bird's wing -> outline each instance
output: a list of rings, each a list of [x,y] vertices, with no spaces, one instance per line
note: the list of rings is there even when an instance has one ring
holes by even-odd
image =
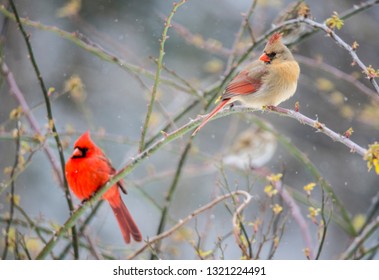
[[[98,164],[97,167],[97,171],[98,173],[107,174],[109,179],[110,175],[114,175],[117,171],[116,170],[112,165],[110,161],[105,155],[101,153],[101,154],[96,157],[97,160],[101,160],[102,164]],[[126,187],[125,189],[125,184],[123,179],[121,179],[121,180],[117,182],[117,185],[121,190],[124,194],[127,194]]]
[[[267,73],[267,69],[260,65],[252,64],[242,71],[235,77],[233,79],[228,85],[225,90],[222,96],[222,100],[229,99],[235,96],[240,95],[245,95],[252,94],[259,90],[262,85],[262,79]]]

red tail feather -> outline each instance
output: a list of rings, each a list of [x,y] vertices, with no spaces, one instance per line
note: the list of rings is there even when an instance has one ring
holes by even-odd
[[[142,240],[142,236],[135,222],[126,206],[123,201],[122,201],[120,196],[114,196],[110,199],[108,199],[108,201],[113,211],[116,218],[124,239],[126,243],[130,243],[130,235],[137,242]]]
[[[210,113],[208,115],[201,123],[193,133],[192,136],[196,135],[199,130],[219,111],[228,103],[230,99],[225,99]]]

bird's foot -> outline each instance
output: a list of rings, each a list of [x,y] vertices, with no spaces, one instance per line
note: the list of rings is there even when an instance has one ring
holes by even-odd
[[[81,205],[83,205],[93,197],[97,194],[97,190],[93,192],[88,198],[84,198],[81,202]]]
[[[274,111],[277,107],[273,105],[266,105],[262,107],[264,109],[262,110],[267,110]]]
[[[91,198],[86,198],[81,201],[81,206],[82,206]]]

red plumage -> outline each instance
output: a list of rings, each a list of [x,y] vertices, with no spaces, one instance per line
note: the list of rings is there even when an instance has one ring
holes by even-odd
[[[88,199],[116,173],[116,171],[101,149],[91,140],[88,130],[81,136],[77,140],[74,145],[74,151],[66,164],[65,171],[67,180],[72,191],[80,200]],[[103,199],[108,201],[115,215],[124,239],[126,243],[130,243],[130,235],[136,241],[142,241],[142,236],[138,228],[126,206],[122,200],[120,195],[119,188],[126,194],[123,184],[125,183],[121,180],[114,185],[103,195]]]

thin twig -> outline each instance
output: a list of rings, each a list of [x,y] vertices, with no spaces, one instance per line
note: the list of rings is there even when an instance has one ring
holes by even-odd
[[[40,30],[51,32],[75,44],[86,51],[93,54],[99,58],[103,60],[108,62],[117,64],[120,68],[129,72],[143,75],[151,79],[155,79],[155,74],[152,72],[142,67],[129,63],[106,50],[97,44],[93,42],[84,35],[78,32],[68,32],[53,26],[44,25],[38,22],[32,21],[26,18],[20,18],[21,22],[26,25],[33,27]],[[188,89],[184,86],[177,83],[172,80],[164,78],[161,78],[161,82],[181,91],[188,92]],[[2,5],[0,5],[0,12],[7,17],[13,20],[15,20],[14,14],[10,12]]]
[[[88,225],[92,220],[95,216],[97,212],[100,208],[104,201],[102,200],[96,203],[91,212],[81,224],[78,230],[78,235],[80,236],[84,234],[84,232]],[[71,245],[69,242],[66,246],[58,256],[59,261],[60,260],[63,260],[69,251],[71,246]]]
[[[56,127],[55,122],[53,118],[52,110],[48,93],[45,83],[43,79],[35,58],[34,53],[30,41],[30,36],[26,32],[22,24],[15,5],[13,0],[9,0],[10,5],[14,13],[16,21],[25,41],[30,59],[34,70],[40,85],[45,101],[49,126],[52,130],[56,143],[58,150],[60,161],[63,178],[65,195],[68,206],[71,214],[74,209],[70,192],[68,186],[67,181],[64,175],[65,173],[65,161],[64,157],[62,144],[58,133]],[[73,245],[75,258],[79,259],[78,239],[75,226],[72,229]]]
[[[11,190],[9,198],[10,202],[10,217],[6,226],[5,233],[5,245],[4,250],[2,255],[2,259],[5,260],[7,256],[8,250],[10,243],[10,231],[12,224],[14,214],[15,204],[18,204],[15,200],[15,180],[12,180],[11,186]],[[15,171],[18,166],[20,157],[20,127],[21,125],[19,121],[17,121],[17,127],[16,148],[15,159],[10,175],[11,179],[14,175]],[[16,240],[13,241],[16,242]],[[13,245],[16,246],[16,244]]]
[[[34,150],[30,151],[29,150],[29,155],[25,160],[22,165],[22,168],[20,168],[14,172],[13,176],[8,179],[8,180],[1,183],[0,184],[0,195],[7,189],[9,185],[11,185],[13,181],[14,181],[31,165],[33,156],[34,156],[35,152],[39,150],[39,147]],[[19,138],[22,140],[22,137]],[[13,137],[12,137],[13,139],[15,138]]]
[[[176,71],[169,69],[166,65],[162,64],[162,69],[166,71],[166,72],[170,74],[178,80],[182,82],[183,84],[187,86],[190,91],[187,92],[192,95],[198,99],[204,102],[205,102],[205,100],[203,96],[201,91],[197,90],[193,85],[184,78],[179,75]],[[156,64],[157,62],[157,60],[151,57]]]
[[[35,231],[38,237],[42,242],[42,243],[46,244],[47,243],[39,227],[28,215],[24,209],[17,205],[15,205],[15,207],[21,214],[25,218],[27,225],[24,225],[30,227],[31,229]],[[51,233],[51,231],[47,232],[50,233]]]
[[[168,209],[171,203],[173,197],[175,193],[184,165],[192,145],[192,137],[190,137],[181,156],[172,182],[168,191],[167,195],[165,199],[165,204],[163,208],[161,213],[161,217],[157,231],[157,235],[161,234],[164,230],[166,223],[168,213]],[[158,242],[154,248],[155,253],[159,255],[160,249],[160,242]],[[152,254],[150,258],[155,259],[156,254]]]
[[[9,69],[7,65],[3,62],[1,66],[1,70],[6,79],[10,89],[11,94],[16,98],[22,109],[22,111],[36,135],[42,135],[42,132],[38,123],[38,122],[32,113],[24,97],[24,95],[19,88],[12,73]],[[51,164],[56,177],[62,189],[64,185],[61,170],[58,164],[54,154],[50,147],[46,145],[43,145],[43,148]]]
[[[325,192],[324,188],[321,188],[321,216],[323,229],[321,233],[321,240],[320,240],[317,252],[315,259],[317,260],[320,258],[321,254],[326,238],[327,231],[331,217],[332,216],[330,212],[328,219],[328,221],[325,217],[325,205],[326,201],[325,196]]]
[[[295,201],[288,192],[283,186],[284,185],[279,183],[281,182],[276,182],[275,181],[274,186],[278,191],[279,194],[288,207],[289,207],[291,215],[294,219],[300,228],[300,231],[303,237],[304,242],[307,249],[308,248],[309,249],[309,253],[310,259],[314,259],[314,256],[311,236],[309,228],[307,224],[307,222],[301,212],[300,208],[296,203]]]
[[[322,188],[326,190],[328,194],[332,197],[333,201],[337,206],[342,216],[342,221],[336,219],[336,223],[338,224],[352,236],[355,236],[355,230],[352,224],[350,216],[344,205],[335,193],[332,187],[328,181],[324,178],[314,164],[310,160],[307,156],[303,154],[300,150],[285,137],[281,134],[269,127],[266,123],[255,117],[254,118],[254,122],[260,127],[272,133],[276,136],[278,140],[296,159],[300,161],[303,166],[307,169],[321,186]]]
[[[245,196],[245,199],[236,210],[233,215],[233,220],[232,218],[233,226],[233,233],[235,237],[236,242],[239,246],[241,248],[245,247],[242,242],[241,237],[240,239],[241,230],[241,226],[242,222],[241,215],[242,211],[247,207],[250,202],[252,198],[252,196],[248,193],[244,191],[238,190],[240,191],[235,191],[235,193],[240,192]],[[250,251],[251,253],[251,249],[250,245],[252,244],[249,244]],[[251,259],[252,255],[250,255]]]
[[[353,49],[351,45],[348,44],[344,41],[331,29],[324,23],[319,23],[311,19],[307,18],[300,18],[296,20],[300,21],[298,22],[303,22],[311,26],[322,30],[327,34],[340,46],[345,49],[349,53],[352,58],[354,63],[358,64],[358,65],[363,71],[367,76],[371,83],[374,87],[377,93],[379,94],[379,87],[374,77],[369,77],[367,67],[361,60],[354,49]],[[379,1],[373,1],[374,3],[379,2]]]
[[[378,191],[375,196],[372,197],[370,206],[369,207],[367,211],[365,216],[366,218],[365,222],[361,228],[358,233],[362,233],[362,232],[372,219],[379,209],[379,191]]]
[[[368,225],[367,226],[361,234],[355,238],[347,249],[342,254],[340,258],[341,259],[351,259],[355,253],[356,253],[359,248],[379,227],[379,216],[376,217],[376,218],[372,220],[372,222]]]
[[[360,252],[362,253],[355,258],[359,260],[362,259],[363,259],[365,256],[367,260],[372,260],[375,256],[377,253],[379,249],[379,243],[378,243],[369,248],[365,248],[363,252]]]
[[[26,229],[34,229],[41,241],[46,244],[47,243],[42,235],[42,234],[51,235],[52,231],[51,228],[41,226],[32,221],[30,217],[27,216],[25,211],[15,204],[15,208],[25,217],[26,221],[19,219],[13,219],[13,224],[20,226]],[[69,251],[72,243],[67,244],[67,245],[62,253],[56,256],[52,255],[52,258],[55,259],[63,260],[65,256]],[[81,225],[79,229],[79,235],[82,230],[86,228],[85,224],[88,224],[87,221],[90,216],[93,218],[95,216],[91,213]],[[115,259],[115,257],[103,252],[101,254],[102,258],[107,259]],[[9,223],[9,217],[5,218],[0,215],[0,223]],[[80,247],[85,249],[90,250],[88,244],[80,243]],[[62,237],[70,242],[70,237],[67,235]],[[103,201],[99,201],[100,204]]]
[[[309,251],[309,255],[310,259],[314,259],[313,248],[310,231],[306,221],[304,217],[301,212],[300,208],[292,197],[291,195],[281,183],[282,182],[276,182],[273,184],[276,190],[277,189],[279,194],[288,207],[290,208],[292,216],[300,228],[300,231],[303,237],[306,247]],[[274,134],[283,145],[292,153],[296,149],[296,154],[300,153],[289,141],[285,139],[278,133],[268,126],[263,122],[257,118],[254,118],[254,122],[260,127]],[[317,181],[321,180],[319,173],[315,167],[309,168],[308,165],[310,164],[309,160],[305,160],[302,156],[295,156],[299,159],[305,164],[306,168],[310,169],[312,174],[316,172],[315,177],[316,175]],[[270,174],[262,170],[257,170],[259,175],[266,177]],[[331,192],[333,190],[330,188]]]
[[[334,142],[339,142],[350,148],[351,153],[357,153],[363,157],[366,154],[367,150],[354,142],[350,139],[340,134],[335,132],[322,123],[317,120],[314,120],[298,112],[280,107],[269,107],[268,109],[273,112],[275,112],[283,116],[286,116],[298,120],[300,123],[305,124],[314,128],[319,132],[321,132],[331,138]]]
[[[241,220],[238,226],[240,227],[240,231],[242,231],[242,235],[243,237],[238,236],[239,240],[237,243],[242,253],[242,257],[246,258],[247,259],[252,259],[253,252],[252,251],[252,243],[250,239],[245,226]],[[223,187],[226,189],[227,193],[231,193],[232,191],[228,180],[224,170],[223,165],[221,165],[220,168],[220,172],[222,176],[223,180]],[[235,209],[232,210],[225,202],[225,206],[228,211],[232,216],[235,211]],[[233,204],[234,208],[237,208],[238,203],[237,202],[237,198],[233,196],[232,199]],[[246,246],[245,241],[247,244],[247,249]],[[241,240],[243,238],[246,240]],[[233,233],[234,235],[234,231],[233,229]]]
[[[243,34],[245,30],[249,24],[249,20],[254,11],[258,1],[254,0],[251,5],[247,12],[244,16],[239,29],[235,37],[234,43],[233,44],[232,51],[228,58],[226,65],[225,73],[228,73],[231,69],[238,51],[238,46],[241,40]]]
[[[151,115],[153,110],[156,95],[160,81],[160,76],[162,68],[163,62],[163,58],[165,54],[165,48],[164,50],[165,43],[168,38],[167,34],[168,30],[171,25],[171,20],[178,8],[186,2],[186,0],[183,0],[179,2],[174,4],[171,12],[165,21],[164,25],[164,29],[162,33],[162,37],[160,41],[160,48],[159,55],[157,61],[157,68],[153,88],[151,93],[151,97],[144,123],[141,134],[139,149],[140,152],[144,150],[145,146],[145,139],[149,124]]]
[[[181,227],[200,214],[205,211],[213,207],[222,201],[236,195],[240,195],[245,197],[243,202],[237,209],[233,216],[233,220],[232,221],[235,234],[238,233],[238,221],[237,215],[240,215],[244,208],[247,206],[251,199],[251,195],[245,191],[239,190],[219,197],[207,204],[197,209],[190,214],[185,218],[180,220],[177,224],[170,229],[148,240],[145,245],[132,254],[128,256],[128,259],[133,259],[140,254],[147,248],[156,242],[170,235]]]
[[[325,72],[331,74],[337,78],[345,80],[347,82],[366,95],[372,100],[378,104],[379,104],[379,97],[376,92],[371,89],[365,85],[353,76],[346,73],[333,66],[326,63],[320,60],[314,59],[299,55],[296,55],[295,57],[297,61],[310,67],[314,67],[315,68],[320,69]]]
[[[160,137],[161,137],[162,133],[160,132],[167,132],[169,129],[174,127],[173,124],[177,122],[190,111],[195,107],[198,106],[196,105],[200,102],[199,100],[195,100],[188,106],[183,110],[178,113],[173,119],[172,122],[170,119],[167,123],[160,131],[153,136],[147,141],[146,142],[146,146],[148,147],[155,141]]]
[[[210,38],[206,40],[199,34],[195,34],[192,32],[186,27],[176,22],[172,22],[172,27],[178,35],[182,37],[187,43],[196,47],[202,50],[207,51],[213,54],[216,54],[224,56],[228,56],[231,54],[231,50],[228,49],[222,46],[221,42],[218,41],[212,38]]]

